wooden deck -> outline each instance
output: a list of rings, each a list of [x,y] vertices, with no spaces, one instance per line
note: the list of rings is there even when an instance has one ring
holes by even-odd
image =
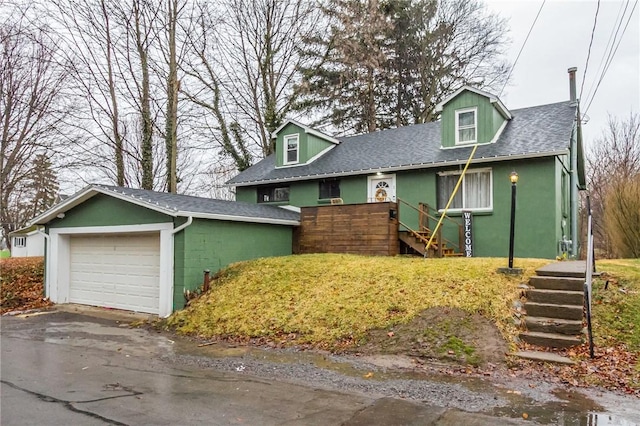
[[[301,208],[300,225],[294,232],[294,253],[347,253],[369,255],[399,255],[398,221],[397,216],[397,204],[390,202],[381,203],[372,203],[318,206]]]

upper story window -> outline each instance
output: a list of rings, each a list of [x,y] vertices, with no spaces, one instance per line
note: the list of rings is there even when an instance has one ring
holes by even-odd
[[[462,144],[477,143],[477,107],[469,108],[455,111],[456,139],[455,144]]]
[[[14,237],[14,241],[13,246],[15,248],[21,248],[26,247],[26,237],[22,236],[24,237]]]
[[[289,186],[283,186],[279,187],[271,186],[266,186],[262,187],[259,187],[257,191],[257,199],[258,203],[275,202],[285,202],[289,201],[289,195],[290,191]]]
[[[465,210],[488,211],[492,210],[492,173],[491,169],[477,169],[467,171],[459,188],[452,202],[449,207],[449,210],[458,211]],[[461,175],[461,171],[439,173],[437,181],[438,203],[438,209],[443,211]]]
[[[295,164],[299,162],[299,137],[298,133],[293,135],[288,135],[284,136],[284,159],[283,164]]]
[[[319,199],[340,198],[341,194],[340,189],[340,179],[326,179],[319,182]]]

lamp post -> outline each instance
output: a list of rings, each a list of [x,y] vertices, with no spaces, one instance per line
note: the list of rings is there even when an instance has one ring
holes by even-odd
[[[514,171],[510,174],[511,188],[511,208],[510,225],[509,248],[509,263],[508,268],[513,270],[514,237],[515,214],[516,200],[516,190],[518,178],[518,174]]]

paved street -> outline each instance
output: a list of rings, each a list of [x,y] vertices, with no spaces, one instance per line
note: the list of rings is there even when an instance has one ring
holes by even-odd
[[[172,349],[173,342],[165,336],[141,329],[132,329],[112,319],[102,319],[67,313],[52,313],[28,317],[3,317],[1,343],[1,409],[0,418],[2,426],[19,425],[185,425],[200,424],[223,425],[239,424],[258,425],[396,425],[513,424],[526,423],[521,419],[493,418],[487,415],[467,413],[459,409],[437,407],[381,395],[331,390],[312,385],[302,385],[256,377],[242,372],[222,372],[215,369],[180,365],[161,356]]]

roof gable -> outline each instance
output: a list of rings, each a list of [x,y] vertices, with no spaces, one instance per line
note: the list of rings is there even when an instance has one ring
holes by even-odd
[[[436,106],[436,112],[442,112],[445,105],[452,101],[461,94],[466,91],[471,92],[484,97],[488,98],[489,102],[497,109],[504,118],[508,120],[512,118],[512,114],[506,107],[498,97],[488,92],[469,86],[465,85],[457,90],[452,94],[446,98]]]

